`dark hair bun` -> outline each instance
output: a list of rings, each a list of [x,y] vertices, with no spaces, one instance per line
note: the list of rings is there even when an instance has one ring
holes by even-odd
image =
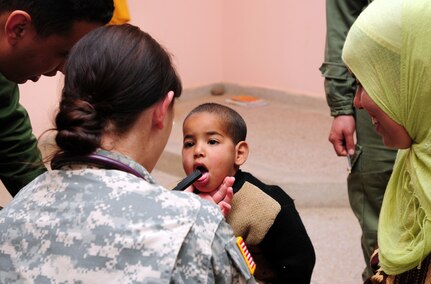
[[[56,117],[57,132],[56,141],[57,145],[63,150],[75,154],[87,154],[92,152],[98,148],[100,144],[100,138],[104,125],[93,106],[88,102],[78,99],[73,99],[71,100],[63,100],[60,106],[60,110]]]

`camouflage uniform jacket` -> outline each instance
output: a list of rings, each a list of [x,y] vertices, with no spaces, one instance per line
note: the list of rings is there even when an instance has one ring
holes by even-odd
[[[218,207],[190,193],[169,191],[158,185],[146,170],[140,165],[124,156],[104,151],[97,152],[126,164],[142,174],[145,180],[123,171],[101,169],[95,165],[77,164],[64,166],[59,170],[54,170],[41,175],[21,190],[18,194],[0,213],[0,283],[246,283],[254,282],[236,244],[231,227],[225,222]]]

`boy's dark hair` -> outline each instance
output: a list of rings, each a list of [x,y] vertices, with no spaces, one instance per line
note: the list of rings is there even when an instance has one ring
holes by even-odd
[[[205,103],[198,106],[191,111],[187,116],[184,121],[193,114],[205,112],[214,114],[218,116],[223,122],[227,135],[231,138],[235,145],[240,142],[246,140],[247,131],[247,127],[245,122],[241,115],[237,112],[231,108],[217,103]]]
[[[122,25],[110,25],[93,30],[85,36],[72,48],[69,59],[65,66],[65,79],[59,111],[56,117],[55,124],[58,132],[56,138],[57,145],[65,152],[75,154],[88,154],[100,147],[101,137],[106,131],[119,135],[126,133],[132,126],[142,112],[164,99],[169,91],[173,91],[175,97],[180,97],[182,90],[181,82],[172,63],[170,56],[161,45],[148,34],[136,27],[128,24]]]
[[[15,10],[21,10],[27,12],[31,17],[36,30],[39,36],[46,37],[54,34],[63,35],[67,35],[70,31],[73,23],[79,21],[94,23],[99,23],[103,25],[109,22],[113,15],[114,5],[112,0],[0,0],[0,14],[7,12],[11,12]]]

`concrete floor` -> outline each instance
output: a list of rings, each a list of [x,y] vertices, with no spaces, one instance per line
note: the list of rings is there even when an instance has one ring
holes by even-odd
[[[230,84],[226,86],[227,92],[221,96],[210,96],[209,87],[186,91],[176,103],[175,123],[166,148],[153,173],[159,183],[167,187],[171,187],[184,176],[181,164],[182,130],[182,122],[187,113],[194,107],[204,102],[216,102],[229,105],[243,116],[248,126],[248,140],[251,150],[249,158],[243,168],[266,182],[279,185],[294,199],[295,203],[316,250],[317,259],[311,284],[362,283],[361,275],[364,265],[360,244],[360,227],[349,206],[346,192],[347,160],[336,156],[327,138],[331,120],[325,101],[321,99],[289,95],[281,92],[252,88],[244,88]],[[224,100],[238,94],[254,95],[266,100],[269,105],[258,107],[246,107],[227,104]],[[0,184],[0,205],[6,204],[11,198]]]

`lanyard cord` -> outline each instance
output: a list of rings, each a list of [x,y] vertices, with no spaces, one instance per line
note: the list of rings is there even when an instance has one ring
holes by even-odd
[[[84,156],[68,156],[63,154],[59,154],[52,159],[51,164],[52,169],[58,169],[62,166],[69,164],[76,164],[81,163],[94,164],[102,167],[106,169],[113,169],[118,170],[132,174],[142,179],[146,180],[144,176],[140,173],[134,169],[127,165],[118,161],[105,156],[100,155],[96,154],[91,154]]]

